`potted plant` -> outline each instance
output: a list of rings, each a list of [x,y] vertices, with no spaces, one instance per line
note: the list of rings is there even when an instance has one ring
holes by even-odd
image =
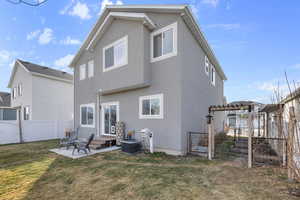
[[[134,131],[128,131],[127,135],[127,139],[130,140],[132,140],[133,139]]]

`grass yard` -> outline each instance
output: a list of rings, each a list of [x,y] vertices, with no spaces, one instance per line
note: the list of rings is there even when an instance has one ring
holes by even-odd
[[[221,160],[209,161],[196,157],[174,157],[161,154],[148,155],[140,154],[136,156],[127,155],[118,151],[95,155],[75,160],[56,155],[47,150],[57,146],[57,141],[49,141],[15,145],[0,146],[0,200],[16,200],[20,199],[29,200],[41,200],[53,199],[57,200],[100,199],[192,199],[218,199],[223,200],[227,199],[240,200],[249,199],[295,200],[299,198],[288,194],[288,187],[300,187],[294,183],[289,183],[285,173],[278,168],[264,167],[249,169],[242,167],[235,162]]]

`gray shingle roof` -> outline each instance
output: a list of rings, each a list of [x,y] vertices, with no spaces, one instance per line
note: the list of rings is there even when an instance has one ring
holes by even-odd
[[[58,78],[69,80],[73,80],[73,75],[70,74],[66,72],[54,69],[44,66],[39,65],[25,61],[21,60],[18,60],[19,62],[23,64],[28,71],[37,73],[49,76],[52,76]]]
[[[0,107],[10,107],[11,99],[10,93],[4,92],[0,92]]]

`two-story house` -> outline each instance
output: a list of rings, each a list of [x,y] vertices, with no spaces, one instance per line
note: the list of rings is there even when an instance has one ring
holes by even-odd
[[[187,131],[206,131],[206,117],[210,105],[223,104],[223,90],[226,77],[212,50],[208,44],[196,21],[189,7],[185,5],[116,5],[106,7],[102,14],[72,61],[70,67],[74,68],[75,106],[75,127],[81,127],[81,136],[87,136],[93,132],[99,136],[104,135],[115,136],[115,125],[117,121],[123,121],[126,125],[126,130],[139,130],[143,128],[150,128],[154,133],[154,146],[155,150],[177,155],[185,154],[187,149]],[[217,130],[222,130],[224,118],[222,114],[218,114],[215,120]]]
[[[14,65],[8,86],[11,90],[11,107],[21,110],[21,114],[22,120],[73,120],[73,96],[74,92],[73,81],[73,75],[67,73],[62,71],[24,61],[17,59]]]

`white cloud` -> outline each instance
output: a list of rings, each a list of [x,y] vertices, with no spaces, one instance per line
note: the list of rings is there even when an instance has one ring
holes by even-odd
[[[121,0],[117,0],[116,3],[116,5],[123,5],[123,2]]]
[[[63,9],[59,11],[59,14],[63,15],[67,14],[68,11],[72,6],[74,2],[74,0],[71,0],[69,4],[66,5]]]
[[[61,44],[68,45],[77,45],[81,44],[81,41],[77,39],[74,39],[69,36],[67,36],[66,39],[60,41]]]
[[[40,30],[36,30],[36,31],[31,32],[28,34],[27,35],[26,39],[29,40],[31,40],[35,38],[39,35],[41,31]]]
[[[300,69],[300,63],[296,64],[295,64],[290,67],[292,69]]]
[[[196,5],[192,4],[190,6],[192,11],[197,18],[198,16],[199,10]]]
[[[15,61],[13,61],[8,65],[12,68],[14,67]]]
[[[60,68],[61,69],[65,69],[70,63],[74,57],[74,55],[73,54],[69,54],[65,56],[58,59],[54,61],[54,64],[55,66]]]
[[[208,28],[218,28],[226,30],[229,30],[227,31],[232,30],[238,29],[242,26],[241,25],[237,23],[232,23],[234,24],[212,24],[205,26]]]
[[[219,0],[204,0],[200,1],[204,4],[207,4],[213,7],[217,7],[218,3],[219,5]]]
[[[38,40],[39,44],[44,45],[49,43],[54,39],[53,34],[53,30],[49,28],[45,28],[41,34],[40,35]]]
[[[10,60],[11,57],[11,53],[9,51],[5,50],[0,50],[0,65],[2,65],[6,63]]]
[[[100,12],[102,12],[105,8],[105,7],[109,5],[113,5],[113,2],[110,0],[102,0],[101,4],[101,8]]]
[[[112,0],[102,0],[101,4],[100,13],[98,14],[101,14],[103,10],[104,10],[106,6],[111,5],[115,5],[113,4],[118,5],[123,5],[124,4],[122,0],[117,0],[114,4]]]
[[[77,2],[73,8],[67,13],[72,16],[77,16],[84,20],[90,19],[91,17],[89,8],[86,3],[83,3]]]

